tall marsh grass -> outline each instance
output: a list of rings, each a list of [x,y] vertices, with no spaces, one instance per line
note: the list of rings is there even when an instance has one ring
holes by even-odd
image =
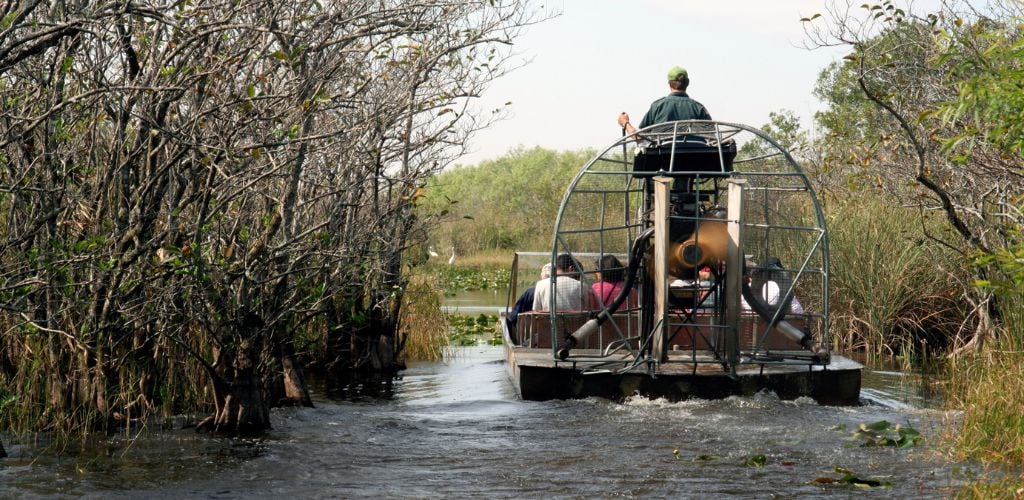
[[[449,345],[448,330],[448,321],[442,310],[443,295],[436,276],[424,273],[412,276],[403,297],[403,303],[401,308],[400,337],[403,344],[402,354],[406,360],[422,360],[435,361],[443,358]]]
[[[997,498],[1018,499],[1024,497],[1024,456],[1024,291],[1017,290],[1000,296],[1003,302],[1003,327],[996,341],[982,351],[960,356],[950,363],[951,406],[962,410],[961,423],[947,437],[955,458],[980,460],[997,466],[983,477],[963,487],[956,495],[960,498],[983,499]]]
[[[908,354],[931,348],[943,349],[945,340],[952,338],[963,321],[965,310],[956,298],[960,292],[956,284],[962,266],[957,264],[958,256],[925,241],[920,218],[917,212],[885,204],[874,195],[853,196],[840,200],[831,200],[826,209],[829,218],[831,269],[831,318],[834,338],[844,350],[863,350],[869,354],[886,356]]]
[[[950,381],[954,407],[963,409],[963,424],[951,437],[956,451],[963,458],[973,458],[988,462],[1001,462],[1024,466],[1024,291],[1017,291],[1011,296],[1003,295],[1003,319],[1002,328],[996,341],[982,351],[960,356],[951,361]]]

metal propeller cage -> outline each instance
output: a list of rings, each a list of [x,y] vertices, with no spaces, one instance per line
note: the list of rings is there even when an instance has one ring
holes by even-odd
[[[812,186],[796,160],[783,147],[760,130],[743,125],[710,121],[680,121],[656,125],[621,138],[586,163],[568,186],[556,217],[550,254],[518,254],[514,275],[525,276],[517,286],[527,286],[542,261],[555,262],[559,254],[571,254],[580,264],[580,287],[589,287],[596,279],[596,258],[612,253],[624,262],[638,236],[653,224],[652,178],[671,177],[671,210],[667,220],[673,242],[688,238],[698,244],[704,231],[692,232],[702,224],[720,221],[728,199],[727,185],[731,179],[745,179],[740,222],[743,234],[741,252],[746,258],[750,280],[765,303],[790,306],[776,311],[777,317],[797,325],[821,346],[830,346],[828,322],[828,243],[825,219]],[[641,265],[635,289],[639,298],[635,307],[624,307],[614,314],[620,320],[603,325],[598,339],[574,352],[568,360],[584,369],[624,371],[667,363],[699,363],[825,364],[795,343],[780,339],[773,322],[744,311],[738,325],[724,324],[724,277],[728,270],[721,261],[711,258],[706,266],[697,266],[671,276],[669,311],[662,317],[653,317],[651,310],[652,279],[648,272],[651,265],[649,255]],[[594,304],[589,311],[555,311],[553,300],[546,315],[552,355],[556,358],[565,337],[605,305]],[[664,353],[652,352],[652,330],[665,322]],[[735,334],[739,342],[724,342],[725,335]]]

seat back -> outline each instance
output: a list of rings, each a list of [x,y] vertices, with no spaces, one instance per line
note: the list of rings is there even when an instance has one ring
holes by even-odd
[[[520,346],[535,348],[551,348],[553,341],[556,347],[560,347],[565,338],[572,333],[590,319],[591,312],[557,312],[557,327],[559,331],[556,335],[552,335],[550,314],[546,311],[521,313],[518,317],[516,328],[517,338]],[[603,349],[613,342],[620,340],[624,337],[636,336],[639,329],[639,315],[635,312],[629,313],[616,313],[593,334],[575,348],[580,349]]]
[[[697,135],[680,135],[676,140],[645,148],[635,156],[633,172],[656,172],[661,171],[683,173],[700,173],[705,175],[722,174],[727,174],[732,171],[733,161],[737,153],[735,142],[729,141],[722,144],[720,149],[718,145],[709,145],[707,138]]]

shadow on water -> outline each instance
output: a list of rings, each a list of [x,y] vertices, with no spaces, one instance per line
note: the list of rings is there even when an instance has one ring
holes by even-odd
[[[322,395],[328,399],[340,401],[367,402],[391,399],[395,394],[395,382],[401,380],[401,374],[386,374],[359,372],[349,372],[347,373],[333,373],[321,376],[308,376],[308,383],[311,391]]]
[[[945,368],[939,361],[921,361],[914,364],[900,363],[892,359],[860,357],[852,354],[850,357],[863,364],[861,399],[862,404],[872,404],[895,408],[915,408],[938,409],[943,407],[946,401],[945,386],[946,377]]]
[[[673,403],[634,397],[620,404],[598,399],[538,402],[519,401],[507,377],[500,347],[479,346],[461,349],[444,363],[413,363],[398,377],[357,377],[317,380],[313,385],[316,407],[273,409],[274,429],[259,441],[215,440],[187,430],[149,433],[130,443],[112,441],[112,452],[95,453],[88,458],[19,458],[0,460],[0,496],[114,496],[170,498],[334,497],[355,498],[463,498],[748,497],[947,497],[960,482],[965,464],[949,464],[932,448],[951,415],[936,409],[915,385],[915,376],[882,371],[865,376],[866,404],[855,407],[826,407],[807,399],[784,401],[771,394]],[[923,433],[926,443],[911,449],[862,447],[850,437],[859,424],[880,420],[912,426]],[[865,489],[819,482],[843,477],[833,468],[841,467],[890,485]]]

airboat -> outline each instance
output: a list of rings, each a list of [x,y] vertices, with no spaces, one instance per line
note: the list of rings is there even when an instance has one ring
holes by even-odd
[[[691,120],[658,124],[623,137],[584,164],[567,188],[555,220],[551,249],[514,253],[507,306],[501,321],[509,375],[519,395],[528,401],[598,396],[618,400],[635,395],[674,400],[723,397],[771,391],[785,400],[805,396],[824,404],[857,404],[863,366],[831,351],[829,320],[829,261],[827,224],[811,183],[791,154],[765,133],[749,126],[715,121]],[[516,299],[529,287],[550,291],[534,310],[511,314]],[[616,296],[602,298],[591,289],[614,275]],[[558,293],[579,294],[578,309],[559,308]],[[557,271],[539,282],[539,269],[547,262]],[[606,255],[615,256],[620,268],[601,267]]]

